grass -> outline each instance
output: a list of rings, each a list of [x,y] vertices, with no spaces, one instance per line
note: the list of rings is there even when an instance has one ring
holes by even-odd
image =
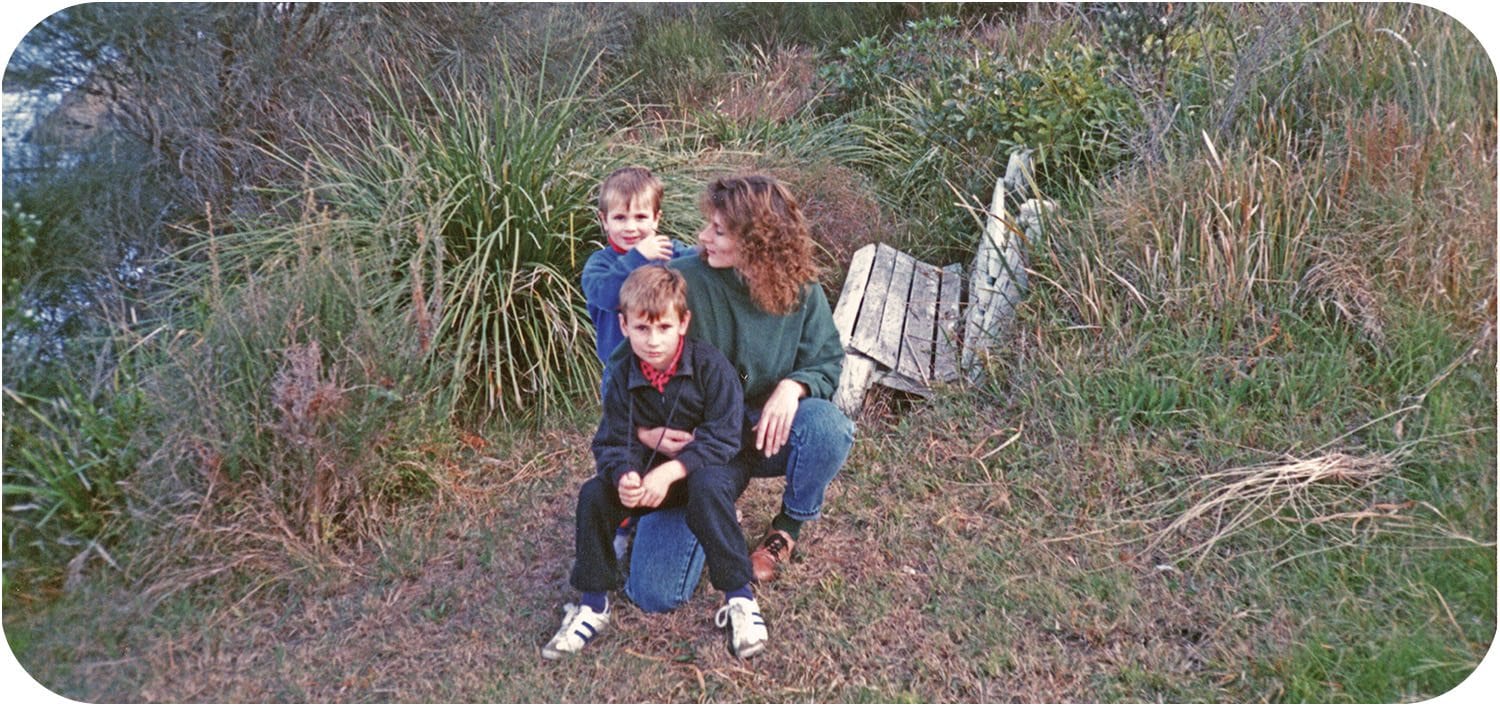
[[[930,96],[879,94],[848,114],[822,92],[814,66],[856,40],[877,61],[898,20],[802,6],[789,15],[797,42],[777,42],[722,23],[776,9],[588,15],[612,27],[658,19],[641,54],[612,38],[601,69],[538,67],[547,47],[528,53],[526,70],[466,92],[414,76],[369,84],[406,87],[348,115],[366,139],[324,147],[280,213],[198,232],[183,335],[155,354],[175,364],[145,389],[184,441],[209,442],[217,457],[164,446],[125,481],[133,515],[173,509],[177,524],[135,524],[110,551],[128,560],[117,570],[92,560],[66,595],[16,595],[7,546],[5,630],[14,652],[37,681],[72,700],[190,702],[1387,702],[1432,699],[1465,679],[1490,649],[1495,622],[1494,72],[1474,39],[1431,10],[1411,7],[1206,7],[1169,39],[1181,53],[1132,97],[1182,106],[1104,140],[1155,147],[1063,194],[1043,239],[1029,245],[1032,290],[1019,309],[1010,347],[987,360],[984,380],[921,399],[881,389],[867,401],[849,463],[829,491],[827,517],[809,527],[784,579],[756,590],[772,626],[772,650],[750,662],[735,661],[710,621],[718,598],[705,584],[682,611],[650,616],[622,601],[612,630],[586,654],[554,665],[536,657],[568,600],[574,493],[591,472],[592,365],[570,280],[592,232],[587,191],[608,166],[644,161],[666,179],[668,229],[691,235],[702,179],[727,170],[764,169],[785,177],[805,202],[833,271],[863,242],[888,240],[941,264],[969,258],[974,233],[964,206],[1009,137],[977,134],[936,153],[898,119]],[[1024,24],[980,12],[947,27],[943,47],[1010,49],[1028,59],[1082,43],[1103,52],[1091,19],[1063,7],[1031,9]],[[370,476],[345,502],[336,541],[316,548],[311,501],[327,459]],[[779,485],[757,481],[741,501],[747,537],[758,537],[777,504]],[[598,111],[596,90],[632,67],[643,70],[625,89],[661,102]],[[530,384],[509,363],[539,346],[546,370]],[[215,497],[214,475],[268,483]],[[1097,55],[1077,85],[1106,80],[1112,58]],[[693,61],[670,62],[650,52],[691,45]],[[529,267],[556,290],[515,287]],[[911,86],[933,87],[913,55]],[[343,417],[313,414],[341,395]],[[440,393],[471,395],[468,410]]]

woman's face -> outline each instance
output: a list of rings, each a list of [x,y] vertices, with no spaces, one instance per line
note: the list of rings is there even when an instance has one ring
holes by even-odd
[[[698,236],[699,244],[710,267],[718,269],[736,267],[740,261],[738,238],[728,233],[718,211],[711,213],[710,219]]]

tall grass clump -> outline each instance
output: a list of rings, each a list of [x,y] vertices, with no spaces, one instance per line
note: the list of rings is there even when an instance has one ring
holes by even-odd
[[[385,259],[392,293],[415,301],[431,340],[430,357],[449,366],[455,400],[473,411],[489,411],[510,419],[572,403],[598,379],[589,352],[593,333],[575,280],[597,231],[592,192],[606,165],[598,130],[603,123],[603,103],[582,92],[592,64],[581,63],[563,84],[501,72],[477,82],[434,84],[418,80],[416,91],[398,88],[397,67],[371,79],[378,101],[368,122],[353,126],[342,143],[315,147],[309,178],[340,228],[334,231],[357,251]]]
[[[149,410],[144,397],[127,374],[120,369],[98,387],[77,378],[59,377],[57,395],[43,398],[8,388],[4,389],[4,497],[5,593],[7,600],[32,598],[76,581],[92,559],[113,563],[117,543],[128,522],[124,485],[128,484],[148,446],[138,433],[149,424]]]
[[[437,489],[443,478],[428,458],[445,437],[451,408],[443,370],[433,367],[420,341],[410,300],[389,297],[386,263],[355,251],[336,235],[342,225],[311,205],[299,223],[297,249],[277,253],[275,234],[250,229],[203,235],[202,267],[182,267],[171,276],[181,296],[196,295],[192,308],[179,312],[177,335],[142,344],[161,360],[144,390],[163,418],[158,447],[144,466],[154,471],[136,480],[132,502],[160,535],[140,556],[137,572],[157,590],[175,589],[231,571],[250,570],[276,574],[336,559],[339,551],[368,538],[393,507]],[[265,252],[265,259],[255,265],[226,256],[232,246]]]

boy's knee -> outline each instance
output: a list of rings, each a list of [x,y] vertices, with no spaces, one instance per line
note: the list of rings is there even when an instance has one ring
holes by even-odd
[[[711,467],[698,470],[687,478],[690,506],[695,500],[706,502],[712,500],[733,502],[738,496],[741,490],[735,471],[724,467]]]
[[[580,512],[586,509],[592,509],[610,505],[613,501],[612,495],[605,482],[600,478],[596,476],[584,483],[579,491],[577,508]]]

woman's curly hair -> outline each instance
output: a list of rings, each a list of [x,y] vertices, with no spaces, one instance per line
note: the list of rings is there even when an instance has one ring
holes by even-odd
[[[740,256],[736,270],[747,282],[752,300],[761,309],[772,314],[785,315],[797,309],[807,286],[816,281],[819,271],[813,259],[813,243],[798,203],[785,186],[770,175],[756,175],[719,178],[709,185],[700,202],[700,208],[707,217],[717,212],[726,231],[737,240]]]

